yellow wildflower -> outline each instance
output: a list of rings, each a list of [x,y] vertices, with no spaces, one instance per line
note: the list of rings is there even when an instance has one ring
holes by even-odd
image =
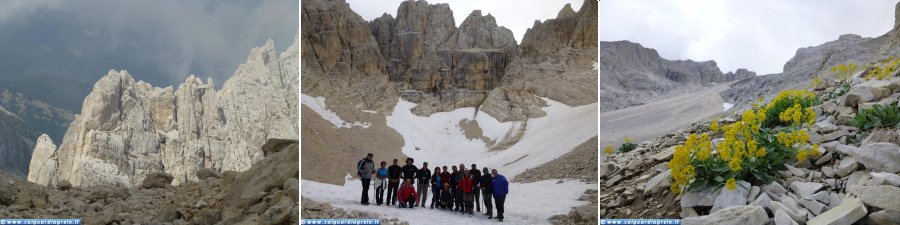
[[[766,155],[766,149],[767,148],[763,147],[759,149],[758,149],[756,153],[756,157],[759,158],[765,157]]]
[[[633,139],[630,137],[627,136],[623,138],[624,142],[627,143],[632,143]]]
[[[611,155],[613,153],[614,149],[611,145],[607,145],[604,150],[604,151],[607,155]]]
[[[718,132],[719,130],[719,124],[717,120],[713,120],[710,125],[709,127],[710,131],[714,132]]]
[[[818,156],[820,153],[819,149],[819,145],[815,144],[813,144],[810,149],[809,151],[811,156]]]
[[[728,164],[731,169],[733,172],[737,172],[741,170],[741,163],[740,158],[736,157],[733,157]]]
[[[736,182],[734,178],[732,177],[733,178],[729,178],[726,183],[726,188],[731,191],[733,191],[736,187]]]
[[[797,156],[796,155],[798,161],[802,161],[806,159],[808,156],[808,152],[803,150],[799,150],[801,151],[798,151]]]

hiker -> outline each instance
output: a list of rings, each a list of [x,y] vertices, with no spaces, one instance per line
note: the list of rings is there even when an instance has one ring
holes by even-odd
[[[400,180],[401,169],[398,165],[398,159],[393,159],[393,165],[388,168],[388,176],[389,180],[388,185],[388,193],[386,203],[386,205],[396,205],[397,197],[397,191],[399,186]]]
[[[380,166],[376,173],[375,188],[376,186],[376,205],[382,205],[384,202],[384,192],[386,188],[386,183],[388,176],[388,170],[386,167],[387,164],[386,161],[381,161]]]
[[[369,199],[368,192],[372,176],[375,172],[374,168],[374,164],[372,160],[373,156],[373,153],[368,153],[367,156],[359,161],[357,166],[358,170],[358,176],[360,179],[363,187],[361,197],[361,205],[369,205]]]
[[[481,191],[484,197],[483,198],[486,211],[485,215],[487,215],[488,219],[492,219],[493,212],[492,209],[492,176],[487,167],[483,167],[483,175],[480,177]]]
[[[439,195],[440,191],[444,185],[443,184],[441,176],[441,171],[440,167],[435,167],[434,172],[431,179],[432,193],[432,201],[429,208],[433,209],[439,199]]]
[[[465,208],[463,197],[463,194],[460,187],[459,183],[460,183],[464,175],[463,171],[467,171],[462,162],[459,166],[460,172],[458,172],[456,176],[453,179],[456,181],[457,185],[457,191],[455,194],[455,199],[457,206],[458,212],[462,212],[466,209]]]
[[[453,171],[450,175],[448,181],[451,187],[452,201],[453,210],[458,210],[460,206],[460,205],[457,204],[457,199],[456,197],[458,193],[458,181],[456,178],[459,173],[459,172],[456,165],[452,166],[452,171]]]
[[[407,163],[402,168],[402,175],[404,180],[410,180],[413,184],[415,183],[416,173],[419,169],[415,166],[413,164],[414,161],[413,158],[407,158],[405,162]]]
[[[474,203],[476,207],[476,211],[480,213],[481,212],[480,193],[480,183],[481,173],[477,168],[476,164],[472,164],[471,170],[469,171],[472,178],[474,182],[474,186],[473,186],[475,191],[473,192],[474,198]]]
[[[505,198],[508,193],[508,182],[504,176],[497,173],[496,169],[491,170],[493,176],[492,183],[493,193],[493,197],[495,200],[497,211],[497,218],[501,223],[503,220],[504,206]]]
[[[462,193],[463,193],[464,209],[463,213],[467,213],[470,217],[473,213],[473,205],[474,195],[473,197],[474,191],[474,180],[471,175],[469,170],[464,170],[463,177],[460,182],[459,186]]]
[[[452,208],[452,199],[453,199],[451,190],[450,189],[450,184],[448,183],[444,183],[443,185],[443,189],[440,191],[439,196],[438,208],[447,210]]]
[[[400,188],[399,193],[400,208],[413,208],[414,203],[418,200],[418,196],[415,189],[412,185],[412,179],[405,179],[404,182],[403,187]]]
[[[428,188],[430,184],[431,175],[431,171],[428,167],[428,163],[424,161],[422,168],[416,172],[416,178],[418,179],[417,188],[417,192],[419,195],[419,201],[415,203],[417,207],[420,205],[424,208],[426,204],[428,193]]]

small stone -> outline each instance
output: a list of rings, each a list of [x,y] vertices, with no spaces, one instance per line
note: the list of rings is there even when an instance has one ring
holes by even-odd
[[[791,190],[798,194],[800,198],[807,198],[825,186],[821,183],[809,182],[793,182],[790,186]]]
[[[848,175],[857,169],[858,165],[857,161],[852,157],[845,157],[839,162],[838,166],[837,173],[840,177],[844,177]]]
[[[663,150],[658,153],[657,153],[650,157],[656,161],[667,161],[671,159],[672,159],[674,152],[674,145]]]
[[[900,212],[888,210],[882,210],[880,211],[871,213],[868,217],[871,224],[880,225],[893,225],[900,224]]]
[[[163,172],[154,172],[147,175],[144,179],[141,186],[146,189],[155,188],[164,188],[170,186],[173,179],[173,176],[167,173]]]
[[[199,180],[204,180],[211,177],[213,178],[220,179],[222,178],[222,175],[218,172],[210,168],[203,168],[196,171],[196,176],[197,176]]]
[[[59,181],[57,184],[57,188],[61,190],[68,190],[72,188],[72,184],[68,181],[66,180],[62,180],[64,181]]]
[[[829,193],[825,191],[821,191],[823,192],[819,192],[812,195],[808,200],[814,200],[822,203],[827,204],[830,202],[829,195]]]
[[[752,186],[749,193],[748,198],[747,196],[748,201],[752,201],[752,200],[756,199],[759,194],[761,190],[758,186]]]
[[[699,206],[713,206],[716,198],[720,194],[720,189],[711,188],[707,188],[697,192],[690,192],[684,193],[681,197],[680,204],[682,208],[692,207]]]
[[[821,170],[824,175],[829,178],[834,177],[836,174],[832,167],[830,166],[824,166],[820,168],[822,169]]]
[[[900,175],[893,174],[889,173],[879,172],[872,172],[869,174],[873,177],[877,177],[883,179],[885,184],[888,184],[900,187]]]
[[[780,209],[774,213],[774,221],[776,225],[797,225],[798,223],[792,219],[790,217],[784,210]]]
[[[817,165],[821,165],[826,163],[832,160],[832,156],[833,158],[832,153],[829,152],[824,155],[817,160],[816,160],[815,164]]]
[[[789,165],[785,165],[785,166],[793,175],[798,177],[802,177],[806,176],[806,172],[802,170]]]
[[[866,216],[867,211],[861,200],[857,198],[848,198],[839,205],[807,221],[807,225],[819,225],[842,224],[851,224]]]
[[[845,187],[855,186],[856,185],[862,185],[866,183],[871,177],[868,172],[862,171],[855,171],[849,175],[847,179],[846,185]]]
[[[864,165],[867,169],[878,172],[882,172],[895,173],[900,172],[900,161],[896,160],[896,159],[900,158],[900,146],[892,143],[880,142],[864,146],[861,148],[857,148],[853,146],[843,145],[838,145],[837,150],[845,154],[851,155],[860,163]]]
[[[765,193],[760,193],[760,195],[750,204],[753,205],[757,205],[766,208],[770,208],[771,198]]]
[[[709,224],[732,225],[762,225],[768,223],[769,219],[765,211],[762,207],[753,205],[746,205],[744,206],[739,206],[723,209],[706,216],[692,217],[686,218],[681,221],[681,224],[686,225],[702,224],[704,225]]]
[[[670,178],[671,176],[671,170],[667,170],[662,173],[658,174],[647,182],[644,189],[645,193],[655,193],[661,190],[670,186],[671,184]]]
[[[821,214],[823,210],[825,207],[825,205],[814,200],[799,199],[799,203],[802,205],[812,213],[812,214],[817,215]]]
[[[880,185],[878,186],[854,186],[849,188],[849,192],[859,197],[861,201],[867,205],[878,207],[884,209],[896,211],[900,211],[900,194],[900,188],[894,186],[884,185]]]
[[[750,190],[750,183],[743,181],[738,181],[736,186],[734,190],[729,190],[725,187],[722,187],[719,195],[715,199],[713,207],[710,212],[715,212],[727,208],[740,205],[747,205],[747,196]]]

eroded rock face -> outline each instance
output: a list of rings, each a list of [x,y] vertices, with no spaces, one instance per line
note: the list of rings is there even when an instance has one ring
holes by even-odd
[[[600,87],[602,91],[601,112],[614,110],[640,104],[649,99],[660,95],[691,91],[716,84],[756,77],[755,72],[742,69],[727,74],[723,74],[715,61],[696,62],[691,60],[667,60],[662,58],[656,50],[644,47],[639,44],[626,41],[601,42],[599,68],[604,72],[604,80]]]
[[[175,184],[197,180],[195,173],[198,169],[209,168],[219,171],[244,171],[254,162],[264,157],[259,147],[269,138],[297,138],[297,87],[299,76],[296,66],[298,47],[296,41],[282,54],[276,54],[272,41],[252,50],[247,60],[223,86],[222,90],[216,90],[211,79],[204,82],[192,75],[176,89],[154,87],[142,81],[135,81],[127,71],[111,71],[97,83],[84,102],[82,111],[69,128],[57,151],[48,138],[41,138],[33,156],[29,181],[44,185],[54,185],[60,181],[69,181],[74,187],[109,186],[131,186],[139,184],[146,175],[157,172],[172,174]]]
[[[155,188],[148,189],[136,186],[131,187],[95,186],[88,188],[57,189],[40,185],[0,172],[0,218],[83,218],[85,224],[161,224],[165,223],[184,224],[299,224],[299,203],[298,156],[299,152],[297,140],[290,140],[288,144],[283,140],[277,140],[268,151],[273,153],[254,163],[250,170],[242,172],[226,171],[219,180],[211,178],[198,181],[186,182],[178,186],[167,185],[171,178],[157,173],[149,178],[161,181]],[[245,204],[234,205],[235,199]]]
[[[370,22],[365,22],[343,1],[319,1],[303,2],[301,16],[305,22],[301,33],[304,49],[302,92],[311,96],[324,96],[329,105],[348,105],[361,110],[390,111],[399,97],[418,104],[413,110],[415,114],[425,116],[464,107],[484,108],[488,114],[505,121],[544,116],[539,107],[545,103],[537,97],[546,97],[574,107],[597,102],[597,73],[592,70],[593,61],[597,58],[597,2],[587,0],[577,13],[568,5],[558,14],[558,18],[536,23],[535,27],[529,30],[520,47],[509,29],[498,25],[491,14],[484,15],[478,10],[471,12],[457,29],[449,4],[430,4],[425,1],[404,1],[398,8],[396,17],[386,14]]]

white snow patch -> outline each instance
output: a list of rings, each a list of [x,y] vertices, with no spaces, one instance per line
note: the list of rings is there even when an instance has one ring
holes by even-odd
[[[733,104],[727,103],[723,103],[723,106],[724,110],[722,111],[727,111],[735,105]]]
[[[373,114],[377,113],[377,111],[369,110],[361,110],[364,112],[368,113]]]
[[[428,117],[415,116],[410,110],[417,104],[400,100],[386,121],[388,126],[396,130],[403,136],[405,144],[402,148],[403,153],[415,159],[416,163],[427,162],[433,166],[466,164],[466,168],[473,163],[481,167],[495,168],[510,179],[529,168],[535,167],[559,157],[597,134],[598,111],[596,103],[576,107],[572,107],[543,97],[549,106],[543,108],[547,116],[528,120],[524,134],[516,144],[504,150],[489,152],[485,142],[477,139],[469,140],[458,126],[460,120],[477,120],[484,136],[501,143],[506,135],[516,133],[525,122],[500,122],[484,112],[476,112],[475,108],[462,108],[449,112],[435,113]]]
[[[506,198],[504,217],[504,223],[515,224],[549,224],[548,219],[554,215],[568,214],[572,207],[588,204],[589,202],[577,200],[586,189],[595,189],[597,184],[590,184],[572,180],[557,184],[555,179],[540,182],[526,183],[510,183],[510,191]],[[374,187],[370,187],[369,198],[372,205],[366,206],[359,204],[361,189],[360,181],[348,179],[343,186],[321,183],[305,180],[301,180],[301,195],[306,198],[325,203],[329,203],[334,207],[349,211],[358,210],[373,213],[388,218],[396,218],[414,224],[435,224],[435,221],[450,221],[454,224],[496,224],[497,220],[488,220],[486,216],[476,212],[472,217],[465,215],[448,211],[426,208],[402,209],[395,206],[375,205]],[[426,201],[430,206],[432,196],[430,191]],[[493,213],[496,217],[496,207]]]
[[[358,122],[358,121],[350,123],[346,122],[342,119],[335,113],[333,111],[329,110],[325,102],[325,98],[320,96],[318,97],[312,97],[305,94],[301,94],[301,103],[309,107],[314,111],[318,113],[322,118],[330,122],[337,128],[351,128],[355,126],[364,128],[368,128],[371,124],[367,122]]]

